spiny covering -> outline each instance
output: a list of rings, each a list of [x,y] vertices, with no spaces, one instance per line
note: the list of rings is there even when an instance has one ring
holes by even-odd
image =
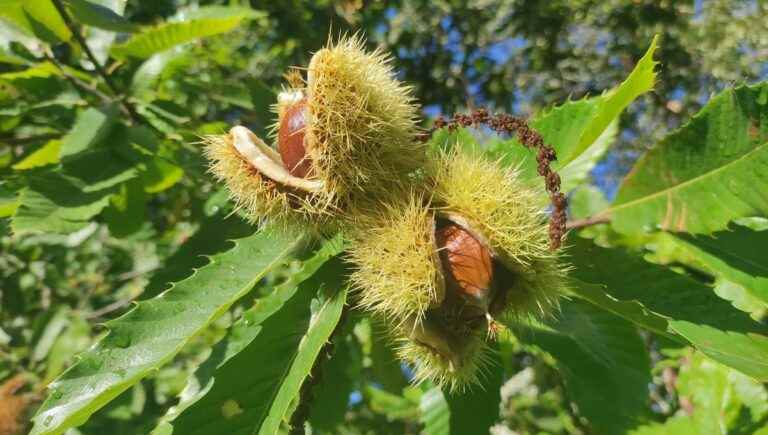
[[[268,216],[273,222],[287,226],[303,226],[309,228],[318,228],[330,218],[327,205],[322,203],[323,197],[303,192],[283,186],[261,174],[242,157],[233,146],[233,138],[231,134],[213,135],[204,137],[204,154],[210,163],[209,169],[216,179],[226,185],[237,209],[242,209],[249,220],[255,223]]]
[[[541,191],[523,182],[520,178],[517,170],[503,167],[498,163],[467,153],[452,151],[440,153],[434,160],[430,171],[433,179],[434,205],[442,215],[459,217],[466,220],[466,224],[485,240],[503,266],[514,275],[510,288],[501,289],[506,299],[501,315],[512,314],[523,317],[530,315],[540,317],[546,315],[556,308],[558,299],[566,290],[565,271],[556,253],[550,250],[546,215],[540,207]]]
[[[437,260],[434,232],[434,220],[425,199],[419,194],[412,191],[402,193],[399,199],[393,195],[392,202],[371,207],[367,213],[361,211],[356,214],[355,229],[352,233],[353,242],[348,252],[349,260],[357,266],[350,278],[353,285],[358,291],[360,305],[381,315],[390,321],[399,324],[410,318],[421,319],[428,308],[441,302],[443,297],[442,278]]]
[[[483,373],[491,363],[491,349],[486,343],[484,334],[477,332],[453,332],[449,330],[450,325],[440,323],[438,319],[429,318],[410,330],[402,328],[396,333],[397,355],[414,369],[414,382],[418,383],[429,380],[439,386],[454,391],[462,391],[472,385],[481,384]]]
[[[211,162],[211,172],[227,185],[237,205],[246,211],[252,221],[267,218],[287,223],[322,228],[345,211],[354,200],[387,192],[394,185],[403,184],[409,174],[424,164],[425,145],[416,139],[416,114],[418,109],[412,97],[410,88],[395,80],[390,58],[377,49],[371,53],[364,52],[362,38],[355,36],[343,38],[316,53],[311,59],[305,84],[295,69],[285,77],[289,84],[274,107],[279,117],[272,130],[275,137],[289,105],[306,98],[307,113],[304,130],[304,146],[311,168],[307,178],[322,183],[322,189],[311,192],[280,184],[260,173],[233,149],[231,135],[213,136],[206,138],[205,154]],[[268,157],[284,168],[279,154],[269,152]]]
[[[539,191],[523,182],[515,169],[507,169],[482,157],[454,151],[437,154],[426,171],[427,181],[423,187],[431,191],[431,197],[424,193],[392,194],[392,200],[376,207],[366,215],[358,214],[357,231],[350,248],[350,258],[357,268],[351,277],[359,292],[360,304],[394,324],[393,338],[399,343],[399,355],[414,367],[417,382],[427,379],[454,390],[479,381],[479,374],[490,352],[485,335],[494,325],[492,319],[503,318],[516,321],[545,316],[557,307],[558,299],[566,290],[565,270],[556,254],[550,251],[545,213],[539,207]],[[468,307],[462,295],[454,294],[446,280],[448,272],[443,269],[435,234],[440,222],[452,222],[470,231],[491,251],[496,268],[491,299],[484,317]]]
[[[379,50],[369,53],[364,52],[362,38],[355,36],[345,38],[317,52],[312,58],[308,69],[306,90],[311,121],[307,130],[308,152],[318,177],[327,181],[329,191],[342,198],[364,191],[368,195],[389,190],[392,185],[402,183],[407,174],[421,167],[424,163],[425,145],[415,139],[417,107],[411,95],[411,88],[405,86],[395,79],[390,57]]]

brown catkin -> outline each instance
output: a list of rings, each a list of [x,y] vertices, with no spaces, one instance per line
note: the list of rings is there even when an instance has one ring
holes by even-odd
[[[549,194],[553,209],[550,218],[549,228],[550,248],[554,251],[561,246],[563,236],[566,230],[566,217],[567,199],[560,190],[561,181],[559,176],[551,167],[551,163],[557,159],[555,150],[550,146],[545,144],[542,136],[536,131],[530,127],[525,119],[507,114],[497,114],[491,115],[486,109],[480,108],[468,114],[454,114],[451,119],[447,120],[441,116],[434,121],[433,128],[419,136],[422,141],[428,140],[435,131],[442,128],[448,128],[451,132],[460,127],[477,127],[484,125],[498,133],[516,137],[526,148],[536,151],[537,171],[540,176],[544,177],[546,190]]]

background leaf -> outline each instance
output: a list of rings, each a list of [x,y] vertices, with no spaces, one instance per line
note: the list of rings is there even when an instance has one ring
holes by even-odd
[[[637,97],[651,90],[656,79],[654,69],[657,63],[652,59],[659,39],[655,36],[650,46],[628,77],[622,84],[598,97],[567,102],[535,117],[531,124],[555,150],[558,158],[553,164],[553,169],[560,171],[564,182],[563,191],[567,192],[583,181],[596,162],[604,153],[615,136],[615,121],[624,109]],[[514,138],[491,146],[491,153],[510,165],[520,165],[524,177],[533,178],[537,175],[535,156]]]
[[[561,315],[550,325],[551,329],[535,328],[521,337],[524,341],[536,345],[554,357],[564,377],[568,395],[577,405],[579,412],[589,420],[595,433],[622,433],[646,419],[646,392],[650,377],[650,361],[642,339],[633,325],[612,314],[585,303],[577,301],[563,303]]]
[[[238,26],[243,20],[252,19],[262,15],[248,8],[232,7],[216,7],[210,6],[196,11],[192,18],[185,21],[164,23],[154,27],[141,30],[124,43],[113,46],[111,53],[114,57],[123,58],[132,57],[145,58],[173,47],[200,38],[227,32]]]
[[[81,23],[102,29],[117,32],[132,32],[136,30],[136,26],[128,21],[108,7],[86,0],[66,0],[74,17]]]

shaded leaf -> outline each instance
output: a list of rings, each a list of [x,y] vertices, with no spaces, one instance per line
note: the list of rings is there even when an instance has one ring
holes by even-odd
[[[640,303],[634,300],[618,300],[607,293],[605,287],[599,285],[587,283],[576,279],[572,279],[570,288],[573,294],[601,308],[640,326],[661,335],[668,335],[668,324],[667,319],[647,309]]]
[[[754,231],[741,225],[732,225],[729,230],[715,233],[711,236],[693,236],[681,234],[660,233],[654,236],[652,244],[655,253],[654,260],[666,264],[674,263],[683,264],[710,276],[716,280],[716,290],[720,296],[732,301],[736,307],[752,313],[759,318],[768,308],[768,257],[754,246],[768,246],[768,231]]]
[[[685,125],[665,138],[643,156],[622,183],[614,203],[605,213],[611,216],[612,227],[622,233],[642,232],[658,228],[680,232],[705,233],[726,229],[732,219],[768,213],[768,197],[764,193],[768,188],[768,180],[764,175],[768,170],[768,82],[754,86],[744,86],[727,90],[712,98],[706,106]]]
[[[311,398],[311,407],[309,421],[313,430],[328,433],[334,433],[338,431],[338,426],[344,422],[350,400],[350,396],[357,381],[361,375],[362,363],[362,357],[353,335],[349,333],[353,324],[348,318],[343,325],[343,329],[334,335],[333,346],[333,352],[328,360],[322,363],[318,385],[313,388]]]
[[[753,376],[759,375],[761,380],[767,373],[759,366],[748,366],[740,361],[768,360],[766,327],[750,319],[746,314],[734,309],[728,302],[716,296],[711,287],[661,266],[650,263],[619,248],[601,248],[591,241],[574,237],[571,241],[572,262],[575,267],[571,275],[585,282],[606,285],[608,295],[615,300],[642,304],[646,310],[669,319],[669,331],[676,332],[707,353],[710,357]],[[730,346],[724,336],[729,336],[732,343],[749,344],[749,346]]]
[[[79,230],[88,225],[90,219],[101,212],[108,205],[110,195],[116,192],[118,184],[131,178],[137,174],[135,165],[120,158],[108,150],[84,154],[71,162],[87,168],[101,168],[96,175],[103,177],[99,180],[94,178],[86,179],[81,178],[82,173],[63,168],[30,175],[27,187],[22,190],[19,198],[20,204],[12,218],[11,229],[18,234],[43,232],[65,234]]]
[[[35,423],[32,434],[53,434],[83,423],[91,414],[153,371],[169,361],[190,339],[223,313],[236,301],[245,294],[270,270],[283,262],[302,242],[300,238],[267,227],[250,237],[236,241],[232,249],[211,259],[209,264],[156,298],[139,303],[134,309],[123,316],[106,324],[111,331],[97,346],[84,353],[76,364],[50,385],[50,394],[33,419]]]
[[[467,391],[460,393],[452,393],[446,390],[443,391],[450,415],[449,422],[451,434],[489,433],[490,429],[499,418],[499,404],[501,400],[500,391],[503,380],[503,368],[496,347],[492,356],[492,362],[483,377],[482,388],[476,386]]]
[[[553,356],[565,379],[567,394],[576,404],[580,413],[590,421],[595,433],[621,433],[639,424],[647,417],[647,387],[651,380],[650,361],[644,342],[633,325],[617,316],[586,303],[578,301],[567,301],[562,306],[562,313],[546,328],[535,328],[519,337],[525,342],[536,345]]]
[[[116,110],[112,109],[105,111],[90,108],[79,113],[76,121],[71,131],[64,137],[60,155],[62,159],[85,150],[99,143],[110,134],[118,119]]]
[[[303,281],[308,279],[334,255],[338,253],[337,249],[339,245],[334,242],[326,245],[302,261],[302,265],[300,270],[290,275],[288,281],[277,287],[273,292],[259,300],[249,309],[244,312],[233,324],[229,329],[226,336],[215,345],[209,357],[201,364],[188,381],[180,396],[180,401],[178,405],[170,409],[163,419],[164,424],[158,429],[162,434],[168,430],[172,430],[172,426],[166,424],[177,417],[188,408],[196,403],[208,393],[214,384],[217,375],[222,366],[233,357],[245,349],[257,338],[264,328],[264,322],[276,313],[284,304],[286,299],[295,293],[298,285]]]
[[[128,21],[108,7],[86,0],[66,0],[74,17],[81,23],[102,29],[117,32],[132,32],[136,30],[136,26]]]
[[[120,186],[117,193],[111,196],[109,205],[105,210],[103,215],[110,232],[113,236],[118,238],[130,235],[141,229],[145,221],[146,196],[142,185],[137,179],[133,179]]]

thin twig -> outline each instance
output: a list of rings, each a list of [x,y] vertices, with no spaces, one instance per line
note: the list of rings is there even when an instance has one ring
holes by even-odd
[[[588,218],[570,221],[566,223],[566,229],[568,230],[579,229],[595,225],[609,223],[610,221],[610,217],[606,215],[596,215]]]
[[[69,73],[59,61],[53,55],[49,50],[45,50],[45,57],[57,67],[64,78],[72,84],[76,88],[82,91],[85,91],[93,94],[99,98],[104,102],[110,104],[114,102],[114,98],[107,95],[94,86],[91,85]]]
[[[61,16],[64,22],[95,68],[98,74],[103,80],[112,93],[134,122],[139,123],[142,119],[141,117],[122,95],[110,77],[103,68],[93,53],[72,19],[69,15],[61,0],[51,0]]]

